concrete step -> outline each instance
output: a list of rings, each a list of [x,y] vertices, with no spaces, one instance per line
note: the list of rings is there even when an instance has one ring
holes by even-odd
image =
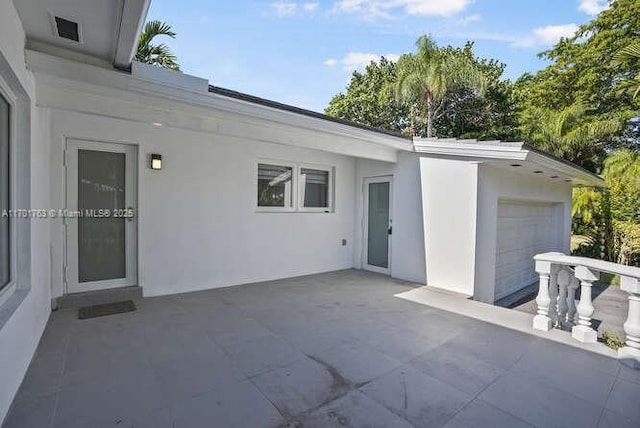
[[[57,309],[71,309],[94,305],[110,303],[128,300],[136,300],[142,298],[142,288],[138,286],[125,287],[70,294],[65,295],[56,299]]]

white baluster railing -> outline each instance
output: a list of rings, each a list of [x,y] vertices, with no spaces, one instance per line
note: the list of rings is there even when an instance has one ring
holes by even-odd
[[[533,329],[547,331],[554,327],[571,330],[572,337],[583,343],[593,343],[597,341],[597,332],[591,327],[591,317],[594,311],[591,290],[593,283],[599,279],[601,271],[621,276],[621,289],[629,294],[629,306],[627,319],[623,326],[626,337],[625,346],[618,351],[618,356],[626,363],[636,368],[640,368],[640,268],[621,265],[605,261],[581,257],[568,256],[561,253],[545,253],[534,256],[536,270],[540,278],[539,291],[536,300],[538,309],[533,321]],[[580,300],[576,306],[575,292],[580,287]]]

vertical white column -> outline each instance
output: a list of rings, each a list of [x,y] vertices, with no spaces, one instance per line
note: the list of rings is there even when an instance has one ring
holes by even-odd
[[[567,328],[575,325],[576,321],[576,311],[577,313],[576,304],[576,298],[575,300],[576,291],[580,285],[579,281],[573,274],[570,270],[570,282],[568,286],[567,297],[567,313],[566,324]]]
[[[626,364],[636,369],[640,369],[640,280],[636,278],[625,277],[621,277],[621,289],[629,293],[628,302],[629,303],[627,319],[623,326],[626,336],[625,346],[618,350],[618,357]]]
[[[552,322],[552,326],[556,326],[558,323],[558,299],[559,295],[558,284],[558,274],[563,266],[552,264],[550,269],[549,286],[549,294],[550,302],[548,315]]]
[[[535,261],[535,267],[536,271],[539,275],[539,291],[536,300],[537,308],[537,315],[534,316],[533,323],[533,328],[536,329],[546,331],[550,330],[552,326],[552,322],[548,315],[549,313],[549,308],[551,301],[549,294],[549,283],[552,263],[544,261]]]
[[[557,302],[557,312],[558,316],[556,325],[560,327],[560,328],[564,328],[567,322],[568,304],[568,287],[571,281],[571,276],[570,271],[566,268],[562,268],[558,273],[557,277],[557,281],[559,289],[558,297]]]
[[[572,337],[581,342],[586,343],[595,343],[597,340],[597,332],[591,326],[591,317],[594,311],[591,293],[592,283],[599,279],[599,273],[583,266],[575,266],[575,276],[580,280],[581,288],[581,297],[577,306],[578,318],[578,324],[572,328]]]

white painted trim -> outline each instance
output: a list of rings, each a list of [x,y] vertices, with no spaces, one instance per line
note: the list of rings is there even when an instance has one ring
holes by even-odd
[[[362,263],[363,269],[374,272],[388,275],[392,275],[392,260],[393,234],[389,235],[388,242],[388,266],[386,269],[368,264],[368,222],[369,200],[369,184],[374,183],[389,183],[389,226],[393,226],[393,176],[389,175],[384,176],[368,177],[363,178],[363,226]]]
[[[470,160],[496,160],[524,162],[532,162],[545,168],[573,178],[579,185],[604,187],[604,181],[585,171],[580,168],[572,166],[550,155],[530,150],[523,142],[510,142],[463,140],[428,138],[430,139],[416,137],[413,141],[415,153],[462,158]]]
[[[146,19],[151,0],[123,0],[122,11],[120,15],[120,24],[113,63],[116,68],[128,68],[131,64],[136,52],[139,37]]]
[[[300,163],[298,166],[297,179],[298,177],[298,211],[303,212],[312,212],[328,214],[334,212],[334,178],[335,168],[331,166],[308,163]],[[304,193],[305,189],[300,178],[302,174],[301,171],[303,168],[324,171],[328,172],[328,207],[304,207]]]
[[[20,114],[18,107],[18,98],[0,74],[0,94],[7,102],[9,106],[9,139],[8,143],[9,167],[9,209],[12,210],[23,208],[17,205],[18,202],[17,193],[19,189],[17,172],[18,168],[17,143],[18,137],[18,114]],[[17,236],[18,232],[17,223],[20,219],[14,217],[9,219],[9,266],[10,272],[9,281],[0,291],[0,308],[14,293],[18,287],[18,265],[17,261],[18,255],[18,241]],[[20,221],[31,221],[28,219],[23,219]]]
[[[297,211],[297,180],[298,168],[296,162],[264,158],[260,158],[255,161],[254,176],[254,197],[255,211],[261,213],[289,213]],[[291,204],[289,207],[261,206],[258,205],[258,173],[260,164],[287,167],[291,168],[292,173],[291,182]]]

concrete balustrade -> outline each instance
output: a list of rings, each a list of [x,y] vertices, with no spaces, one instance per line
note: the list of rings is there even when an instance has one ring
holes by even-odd
[[[623,276],[621,279],[621,289],[629,293],[629,306],[627,319],[623,326],[626,336],[625,346],[619,350],[618,354],[620,358],[629,362],[629,364],[635,368],[640,368],[640,279],[636,278]]]
[[[594,311],[594,307],[592,303],[592,283],[599,279],[600,273],[583,266],[575,266],[575,277],[580,280],[581,292],[580,300],[577,306],[578,320],[578,325],[573,326],[572,331],[572,337],[584,343],[595,343],[597,340],[597,332],[591,326],[591,317]]]
[[[553,327],[563,329],[571,329],[572,338],[584,343],[596,343],[598,333],[593,329],[591,320],[594,310],[591,291],[593,283],[599,280],[601,271],[621,276],[621,289],[629,294],[629,305],[627,319],[623,326],[626,337],[625,346],[618,351],[618,357],[628,365],[640,369],[640,268],[621,265],[600,260],[570,256],[555,252],[539,254],[534,257],[536,270],[540,278],[538,295],[536,299],[538,309],[533,321],[533,329],[548,331]],[[580,287],[580,300],[576,305],[575,296],[578,287]]]

